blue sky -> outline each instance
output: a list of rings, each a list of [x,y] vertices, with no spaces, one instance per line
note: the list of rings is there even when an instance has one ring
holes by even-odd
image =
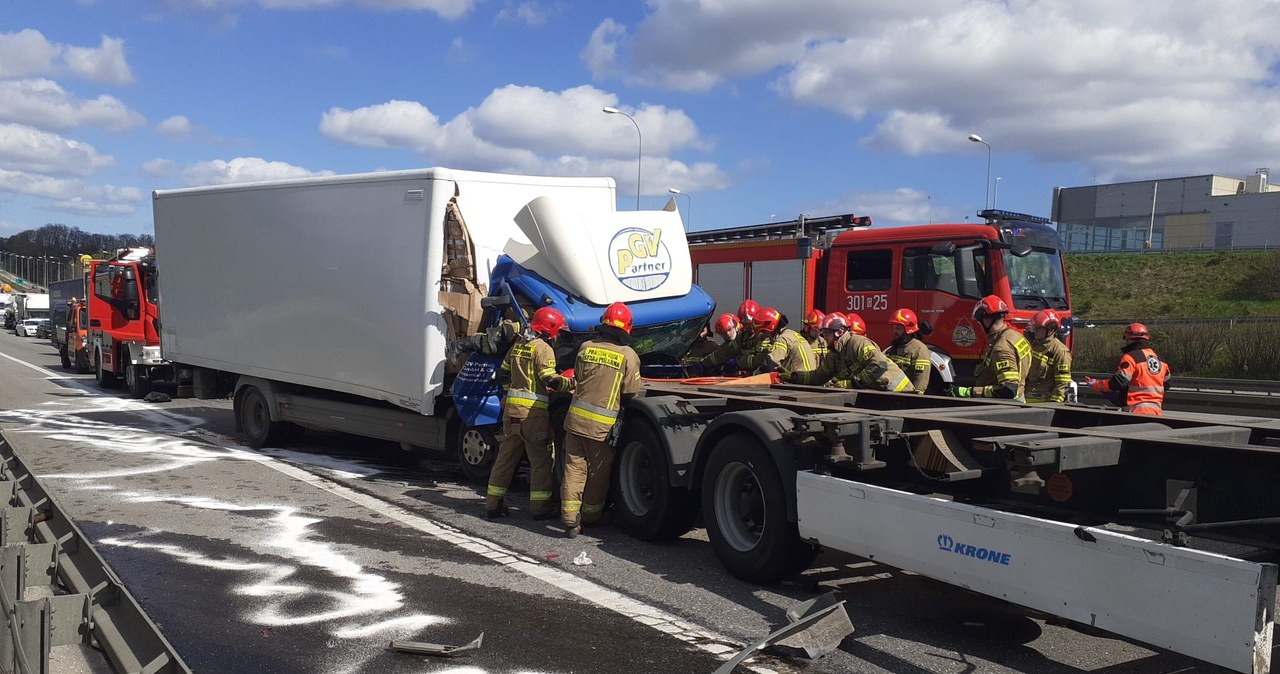
[[[313,175],[434,166],[533,174],[614,176],[620,209],[636,206],[637,130],[626,117],[601,112],[608,105],[634,116],[643,142],[641,206],[659,209],[677,188],[690,196],[677,202],[695,230],[842,213],[870,214],[879,225],[962,221],[984,205],[988,149],[966,137],[977,132],[991,145],[991,190],[998,207],[1048,216],[1054,187],[1198,174],[1251,175],[1256,167],[1280,167],[1280,103],[1275,94],[1280,2],[1161,3],[1088,0],[788,0],[649,0],[645,2],[539,0],[44,0],[9,4],[0,19],[0,237],[53,222],[105,233],[150,233],[152,189]]]

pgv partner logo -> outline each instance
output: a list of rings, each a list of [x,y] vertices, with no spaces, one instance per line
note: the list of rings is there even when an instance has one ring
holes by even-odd
[[[936,539],[938,547],[941,551],[952,553],[985,561],[1006,566],[1011,564],[1011,554],[993,549],[971,545],[955,541],[951,536],[944,534],[939,534]]]
[[[618,232],[613,238],[610,244],[611,259],[615,276],[625,286],[633,290],[644,291],[652,290],[662,285],[668,278],[672,270],[672,260],[666,245],[662,240],[662,229],[650,231],[636,227],[631,227]]]

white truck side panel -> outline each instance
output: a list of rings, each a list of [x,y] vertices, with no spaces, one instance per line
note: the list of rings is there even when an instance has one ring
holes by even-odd
[[[1277,577],[1277,567],[1164,544],[1104,530],[1053,522],[801,471],[796,479],[800,535],[823,545],[1021,605],[1108,630],[1238,671],[1262,674],[1270,670]]]

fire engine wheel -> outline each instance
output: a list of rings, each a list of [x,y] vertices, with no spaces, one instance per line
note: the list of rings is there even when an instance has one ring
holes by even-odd
[[[482,483],[486,482],[497,454],[497,442],[492,433],[475,428],[468,428],[460,424],[456,441],[458,463],[466,478],[470,481],[477,483]]]
[[[105,389],[110,389],[117,388],[119,384],[118,377],[113,373],[106,371],[103,366],[102,355],[101,350],[96,351],[95,365],[96,371],[95,370],[96,381],[99,387]]]
[[[151,392],[151,381],[142,376],[142,366],[136,365],[128,365],[125,370],[125,384],[127,390],[133,398],[142,399]]]
[[[632,536],[642,540],[655,541],[677,538],[692,528],[697,514],[692,494],[687,488],[671,486],[667,457],[652,428],[645,422],[637,421],[630,424],[635,431],[626,432],[621,448],[615,454],[612,493],[614,502],[613,517]]]
[[[72,363],[67,351],[67,346],[64,344],[58,348],[62,369],[71,369]]]
[[[756,438],[746,432],[723,437],[713,448],[702,478],[702,508],[710,541],[719,559],[733,575],[751,583],[772,583],[796,575],[807,567],[815,555],[814,548],[801,539],[795,522],[788,521],[786,494],[780,475],[772,458]]]
[[[288,422],[272,421],[270,417],[270,409],[265,395],[256,386],[247,386],[239,397],[235,406],[235,412],[250,447],[257,449],[270,445],[278,445],[287,440],[294,425]]]

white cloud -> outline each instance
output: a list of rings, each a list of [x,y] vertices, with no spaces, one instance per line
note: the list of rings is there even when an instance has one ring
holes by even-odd
[[[47,199],[55,210],[85,215],[120,216],[133,214],[147,197],[144,191],[133,187],[121,187],[106,185],[89,185],[78,179],[63,179],[0,168],[0,191],[10,192]]]
[[[552,14],[557,14],[566,10],[562,2],[548,3],[531,0],[517,3],[507,0],[496,16],[497,20],[502,21],[522,23],[532,27],[539,27],[547,24]]]
[[[101,154],[91,145],[23,125],[11,124],[0,124],[0,168],[24,172],[52,175],[89,175],[101,169],[115,165],[114,158]]]
[[[333,175],[332,171],[312,171],[283,162],[269,161],[255,157],[239,157],[231,160],[215,160],[200,162],[182,171],[182,178],[185,186],[201,186],[264,181],[327,175]]]
[[[185,138],[190,136],[192,132],[192,127],[190,121],[187,117],[180,115],[174,115],[158,123],[155,128],[156,132],[163,136],[171,138]]]
[[[634,189],[637,130],[624,116],[603,114],[602,108],[619,106],[616,96],[585,85],[557,92],[531,87],[510,85],[493,91],[478,107],[468,109],[445,124],[421,102],[393,101],[354,110],[332,108],[321,118],[320,131],[329,138],[366,147],[410,149],[431,163],[471,169],[561,175],[613,175],[619,180],[619,190]],[[688,163],[669,157],[674,152],[709,149],[710,143],[701,137],[695,124],[684,112],[654,105],[644,105],[623,110],[634,118],[642,131],[644,155],[642,183],[649,194],[665,193],[668,186],[677,184],[690,189],[724,189],[730,179],[711,162]]]
[[[27,77],[37,75],[56,75],[67,74],[99,83],[119,85],[133,83],[134,77],[125,57],[123,40],[104,36],[98,47],[77,47],[49,42],[39,30],[26,29],[15,33],[0,34],[0,78]]]
[[[1023,152],[1043,161],[1080,161],[1106,179],[1206,169],[1228,158],[1242,166],[1274,164],[1274,143],[1280,139],[1280,100],[1273,95],[1280,83],[1280,59],[1273,35],[1280,33],[1280,15],[1243,0],[1223,0],[1210,13],[1193,4],[1170,4],[1156,16],[1144,5],[1088,0],[921,0],[912,4],[886,0],[797,0],[786,4],[767,0],[649,0],[650,13],[633,27],[601,23],[582,55],[596,77],[616,76],[673,89],[702,90],[752,76],[774,77],[774,91],[787,99],[871,121],[876,128],[862,142],[873,149],[913,153],[961,151],[968,132],[982,132],[999,152]]]
[[[904,187],[886,191],[855,191],[825,202],[808,205],[802,209],[806,213],[873,215],[873,225],[880,226],[912,225],[933,222],[946,222],[955,221],[956,213],[948,210],[933,210],[930,194],[916,189]]]
[[[144,162],[141,166],[142,172],[146,175],[152,177],[166,177],[174,175],[178,172],[178,167],[176,163],[171,160],[157,158]]]
[[[5,100],[5,105],[0,106],[0,121],[16,122],[46,129],[61,130],[79,126],[95,126],[114,132],[121,132],[137,127],[145,122],[142,115],[130,109],[121,101],[111,96],[103,95],[91,100],[79,100],[53,81],[41,78],[0,80],[0,100]]]

